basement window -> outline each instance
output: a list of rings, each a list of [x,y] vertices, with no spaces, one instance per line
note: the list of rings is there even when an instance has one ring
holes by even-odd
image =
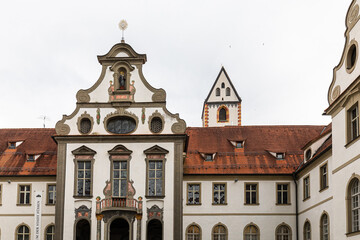
[[[276,159],[281,160],[283,160],[285,157],[285,153],[276,153]]]

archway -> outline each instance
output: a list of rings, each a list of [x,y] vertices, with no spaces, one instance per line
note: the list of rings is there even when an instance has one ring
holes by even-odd
[[[147,240],[162,240],[162,224],[159,220],[155,219],[149,222],[147,228]]]
[[[112,222],[110,226],[110,240],[129,240],[129,225],[127,221],[125,219],[121,218],[118,218],[113,221]]]
[[[76,225],[76,240],[90,240],[90,224],[88,220],[83,219],[79,221],[78,221]]]

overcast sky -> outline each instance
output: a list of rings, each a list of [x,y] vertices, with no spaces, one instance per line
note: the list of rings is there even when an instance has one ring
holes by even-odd
[[[242,100],[242,113],[243,125],[294,124],[328,124],[331,118],[321,115],[327,106],[327,91],[332,79],[332,70],[339,62],[344,47],[345,17],[351,0],[246,0],[223,1],[157,0],[85,1],[13,0],[0,2],[0,53],[0,128],[14,128],[43,127],[41,116],[47,116],[46,127],[54,127],[63,114],[69,115],[75,110],[76,92],[80,89],[87,89],[95,83],[100,75],[101,68],[96,56],[106,54],[112,46],[122,40],[118,24],[121,19],[127,19],[128,28],[125,32],[125,39],[138,53],[147,54],[147,62],[143,68],[145,78],[153,87],[166,89],[167,95],[167,107],[173,113],[179,113],[189,126],[201,126],[201,113],[204,101],[223,64]]]

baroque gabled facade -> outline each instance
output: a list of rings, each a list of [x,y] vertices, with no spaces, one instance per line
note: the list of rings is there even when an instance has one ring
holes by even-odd
[[[100,77],[92,87],[86,90],[80,90],[77,94],[77,109],[70,115],[65,117],[55,125],[57,134],[54,138],[58,144],[57,194],[56,211],[56,239],[181,239],[182,227],[182,163],[186,124],[177,114],[171,114],[166,108],[166,92],[162,89],[155,89],[146,81],[142,73],[142,66],[146,61],[146,55],[136,53],[131,46],[122,41],[111,48],[107,54],[98,57],[102,70]]]
[[[132,47],[124,42],[116,44],[107,54],[98,57],[101,68],[100,78],[88,89],[78,91],[76,108],[72,114],[63,116],[54,129],[0,129],[0,239],[93,240],[123,240],[182,239],[190,240],[247,239],[305,240],[316,239],[358,239],[360,234],[360,136],[359,132],[360,70],[358,41],[360,37],[359,0],[353,0],[346,17],[345,48],[339,64],[334,69],[334,76],[328,92],[329,107],[324,112],[332,117],[331,123],[323,126],[241,126],[241,100],[223,67],[205,101],[202,115],[203,127],[188,127],[178,114],[172,114],[166,108],[166,94],[164,90],[151,87],[142,74],[142,66],[146,61],[146,55],[136,53]]]

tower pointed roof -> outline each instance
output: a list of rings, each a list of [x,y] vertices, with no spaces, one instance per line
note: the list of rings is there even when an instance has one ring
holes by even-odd
[[[207,97],[204,102],[204,104],[208,102],[211,95],[215,90],[215,86],[216,86],[218,81],[220,81],[220,78],[222,74],[224,74],[226,79],[229,83],[233,91],[234,92],[237,99],[237,101],[241,103],[242,100],[238,94],[233,84],[224,67],[222,66],[220,71]],[[210,102],[214,102],[212,101],[210,100]]]

